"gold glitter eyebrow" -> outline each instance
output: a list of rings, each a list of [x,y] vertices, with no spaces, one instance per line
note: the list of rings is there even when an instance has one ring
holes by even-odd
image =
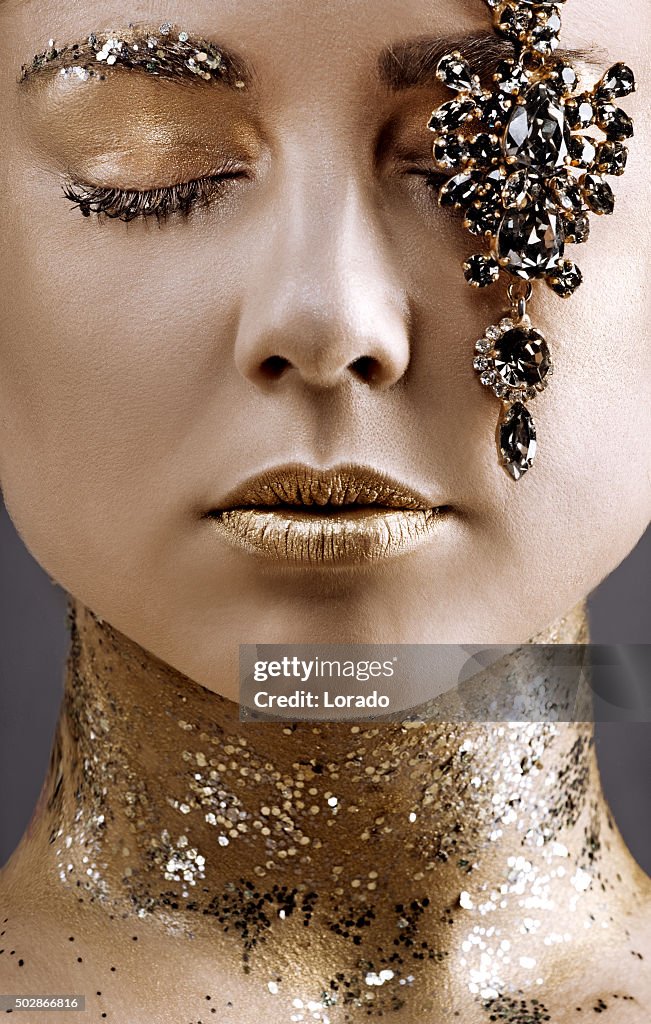
[[[396,92],[410,88],[435,85],[441,86],[435,72],[440,59],[449,52],[459,49],[463,52],[478,73],[490,78],[502,61],[514,58],[513,45],[507,39],[502,40],[493,33],[474,32],[452,36],[425,36],[396,42],[382,50],[378,59],[377,70],[380,81],[392,91]],[[561,48],[557,52],[557,58],[576,63],[581,63],[591,68],[599,68],[606,56],[602,50]]]
[[[20,69],[19,84],[27,86],[42,75],[50,77],[57,73],[64,77],[75,77],[82,80],[96,79],[104,80],[118,68],[137,70],[165,80],[201,85],[205,82],[220,82],[233,89],[241,90],[251,84],[254,78],[252,69],[248,62],[236,53],[182,29],[177,28],[170,22],[165,22],[154,30],[130,23],[125,30],[90,34],[84,40],[60,46],[55,39],[50,39],[46,48]]]

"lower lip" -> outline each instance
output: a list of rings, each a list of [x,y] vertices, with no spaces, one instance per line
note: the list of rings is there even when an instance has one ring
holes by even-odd
[[[244,508],[214,513],[209,516],[218,534],[226,540],[252,554],[304,566],[335,565],[378,561],[404,554],[433,539],[438,534],[446,510],[436,508],[423,510],[368,507],[327,514],[315,514],[283,507],[276,509]]]

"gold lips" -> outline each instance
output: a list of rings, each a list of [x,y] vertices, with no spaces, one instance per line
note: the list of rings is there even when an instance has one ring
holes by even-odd
[[[433,505],[422,495],[385,475],[364,468],[346,467],[330,470],[321,470],[295,465],[267,472],[253,479],[227,497],[220,508],[210,510],[209,516],[221,536],[230,543],[266,557],[309,566],[375,561],[407,552],[436,535],[447,507]]]

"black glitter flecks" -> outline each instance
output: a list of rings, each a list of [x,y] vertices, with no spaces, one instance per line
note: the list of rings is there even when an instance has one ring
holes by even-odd
[[[517,998],[522,994],[517,992],[516,996],[502,995],[483,1001],[482,1007],[488,1016],[488,1020],[508,1024],[541,1024],[551,1021],[551,1017],[545,1005],[536,998]]]
[[[50,809],[56,870],[74,908],[77,887],[110,920],[123,921],[124,947],[141,952],[135,928],[149,915],[170,932],[204,940],[227,934],[230,963],[278,994],[278,1020],[283,999],[298,997],[335,1012],[342,1024],[425,1003],[454,978],[456,998],[501,992],[500,942],[483,984],[475,972],[484,952],[482,927],[513,937],[530,913],[519,909],[523,897],[544,895],[563,908],[569,895],[580,923],[599,926],[606,916],[586,888],[585,868],[594,879],[604,858],[604,818],[587,726],[546,722],[422,726],[359,724],[335,731],[306,724],[279,727],[277,738],[242,729],[224,700],[174,672],[79,605],[71,622],[71,651],[64,701],[65,774],[60,807]],[[546,1006],[524,995],[532,978],[513,961],[509,981],[522,989],[513,1002],[506,994],[484,1004],[484,1013],[505,1024],[546,1024]],[[298,974],[278,977],[278,967],[297,938],[318,978],[308,997]],[[539,937],[559,931],[559,913],[535,913]],[[204,1024],[224,1004],[199,995]],[[316,959],[326,945],[328,961]],[[467,937],[467,952],[455,953]],[[491,895],[499,887],[501,906]]]
[[[376,916],[372,905],[366,904],[351,904],[345,909],[340,910],[336,916],[331,916],[327,919],[326,924],[330,931],[339,936],[350,941],[355,945],[360,945],[363,938],[363,930],[368,928]]]
[[[228,882],[222,894],[214,896],[203,911],[203,915],[213,915],[221,924],[225,934],[232,929],[239,933],[243,949],[243,968],[246,974],[250,972],[249,952],[268,939],[273,920],[287,920],[295,914],[302,915],[303,925],[309,925],[318,894],[311,892],[300,892],[298,888],[275,884],[267,891],[248,879],[240,878],[238,884]]]
[[[584,809],[589,785],[591,780],[592,760],[589,755],[594,745],[594,739],[591,731],[586,730],[576,737],[569,752],[556,770],[556,784],[554,788],[555,799],[550,803],[545,814],[540,823],[539,832],[546,842],[556,837],[560,829],[570,829],[575,826]]]

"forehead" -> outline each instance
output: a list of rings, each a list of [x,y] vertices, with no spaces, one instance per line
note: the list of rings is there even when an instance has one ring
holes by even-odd
[[[378,57],[396,44],[425,36],[456,38],[470,32],[491,32],[491,13],[486,0],[318,0],[310,3],[305,0],[158,0],[128,2],[113,0],[0,0],[0,47],[15,60],[0,62],[12,75],[36,53],[46,48],[49,38],[64,46],[92,33],[119,32],[132,22],[153,27],[167,21],[242,55],[252,66],[258,83],[273,100],[274,94],[291,95],[293,105],[300,104],[301,90],[318,91],[331,97],[339,92],[352,96],[377,74]],[[651,6],[647,0],[629,0],[624,19],[618,5],[610,0],[568,0],[562,6],[563,23],[562,46],[570,48],[592,47],[598,62],[623,59],[639,66],[646,31],[651,25]]]
[[[131,4],[91,0],[82,4],[71,0],[0,0],[0,17],[3,28],[12,38],[8,51],[21,62],[47,47],[49,38],[61,46],[93,33],[118,32],[132,22],[153,27],[166,21],[242,54],[252,64],[260,82],[284,81],[288,86],[306,78],[326,80],[332,86],[334,68],[337,76],[353,76],[361,71],[375,68],[380,50],[405,38],[423,35],[458,35],[470,30],[488,29],[490,20],[483,0],[318,0],[310,4],[300,0],[201,0],[186,2]]]

